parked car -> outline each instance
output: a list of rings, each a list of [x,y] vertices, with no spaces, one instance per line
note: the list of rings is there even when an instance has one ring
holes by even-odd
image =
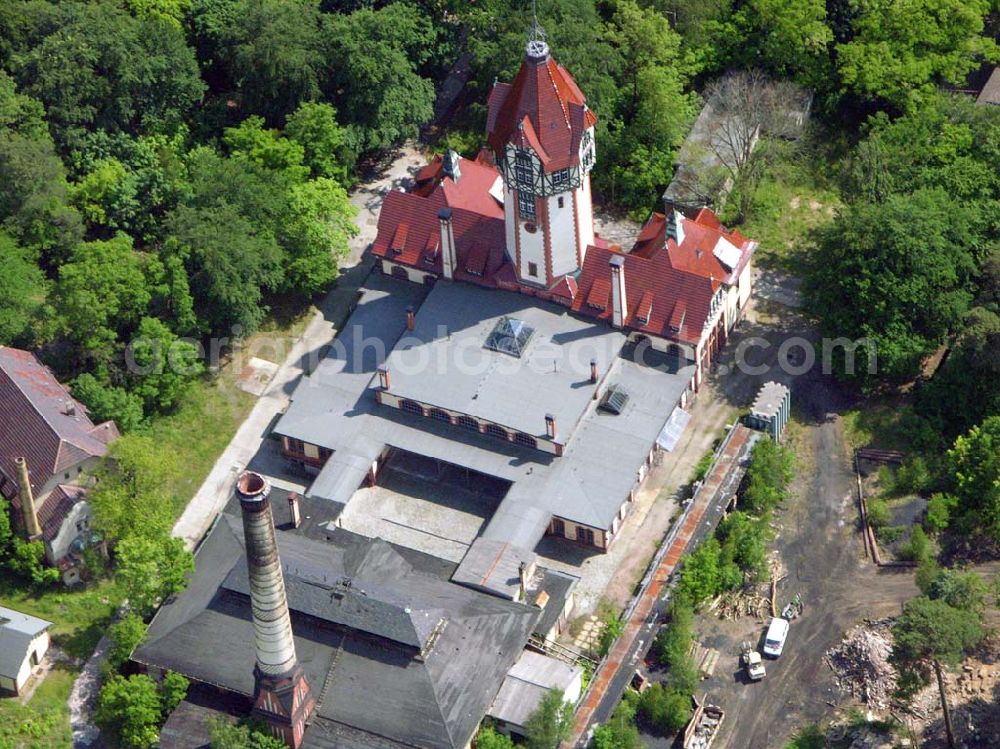
[[[789,630],[789,622],[782,618],[772,618],[765,637],[763,652],[767,657],[778,658],[782,653]]]

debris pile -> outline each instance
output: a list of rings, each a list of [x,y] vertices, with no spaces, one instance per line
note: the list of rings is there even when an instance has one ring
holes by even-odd
[[[706,608],[706,612],[716,612],[720,619],[733,620],[746,616],[760,619],[770,617],[771,603],[768,597],[760,593],[755,588],[726,592],[715,598]]]
[[[849,631],[839,646],[827,652],[827,661],[834,672],[840,689],[849,693],[874,710],[883,711],[887,709],[896,687],[897,671],[889,662],[892,646],[890,629],[893,619],[884,619],[875,621],[867,620]]]

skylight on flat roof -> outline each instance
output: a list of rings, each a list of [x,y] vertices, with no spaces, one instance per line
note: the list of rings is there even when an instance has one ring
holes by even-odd
[[[608,388],[600,402],[598,407],[602,410],[617,415],[621,414],[627,404],[630,395],[618,385],[613,385]]]
[[[503,316],[498,321],[484,343],[486,348],[520,358],[524,352],[535,330],[519,319]]]

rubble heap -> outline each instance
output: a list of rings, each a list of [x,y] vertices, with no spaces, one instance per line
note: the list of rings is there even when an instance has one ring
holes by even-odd
[[[887,709],[896,687],[897,671],[889,662],[892,646],[890,629],[893,619],[884,619],[875,621],[868,620],[850,630],[840,644],[826,653],[827,661],[835,674],[838,687],[843,691],[848,692],[873,710],[882,711]]]

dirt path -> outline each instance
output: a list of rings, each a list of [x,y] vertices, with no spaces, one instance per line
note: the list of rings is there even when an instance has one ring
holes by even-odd
[[[865,559],[861,538],[856,528],[854,481],[839,419],[830,410],[836,405],[837,395],[825,381],[797,382],[798,407],[808,424],[798,435],[796,449],[800,473],[793,497],[777,517],[780,528],[776,542],[789,575],[779,589],[779,603],[800,592],[806,604],[805,614],[793,622],[784,654],[779,660],[768,662],[766,680],[755,684],[746,684],[738,670],[737,653],[742,639],[758,642],[767,623],[746,619],[737,622],[713,620],[702,627],[704,644],[719,649],[723,658],[713,679],[703,682],[702,690],[728,711],[720,746],[735,749],[770,749],[783,746],[797,728],[830,715],[843,696],[837,691],[823,656],[852,624],[865,617],[878,617],[899,613],[902,602],[918,593],[911,572],[881,572]]]

